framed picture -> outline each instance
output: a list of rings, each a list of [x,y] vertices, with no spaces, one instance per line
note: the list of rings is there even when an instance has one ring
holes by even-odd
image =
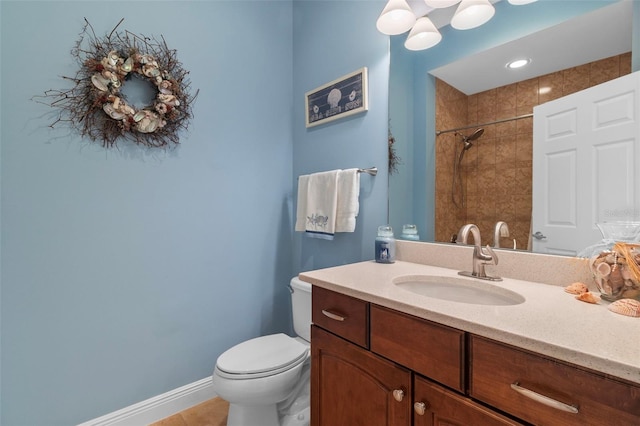
[[[368,110],[368,93],[367,68],[363,67],[355,72],[348,74],[322,86],[310,91],[305,94],[306,118],[306,128],[311,127],[355,114],[363,112]]]

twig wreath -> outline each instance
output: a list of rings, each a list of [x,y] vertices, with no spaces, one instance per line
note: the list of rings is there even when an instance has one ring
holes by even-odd
[[[126,139],[140,145],[151,147],[163,147],[179,143],[179,131],[188,128],[189,121],[192,117],[191,105],[199,93],[189,96],[190,82],[187,78],[188,73],[177,59],[175,50],[169,49],[163,37],[159,41],[154,38],[134,34],[126,30],[122,33],[117,30],[125,18],[120,20],[108,35],[97,37],[89,21],[85,18],[85,24],[71,53],[80,65],[75,77],[61,77],[73,82],[74,86],[67,90],[48,89],[42,96],[34,97],[37,101],[58,109],[57,119],[51,124],[52,128],[61,123],[65,123],[92,141],[100,141],[103,147],[113,147],[119,139]],[[129,104],[121,89],[135,75],[155,85],[156,95],[151,104],[138,109]]]

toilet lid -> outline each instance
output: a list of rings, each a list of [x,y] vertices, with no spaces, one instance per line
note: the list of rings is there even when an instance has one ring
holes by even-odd
[[[268,372],[281,369],[291,364],[298,363],[307,356],[308,347],[291,337],[281,333],[256,338],[243,342],[225,351],[217,360],[217,368],[224,372],[234,374],[255,374]]]

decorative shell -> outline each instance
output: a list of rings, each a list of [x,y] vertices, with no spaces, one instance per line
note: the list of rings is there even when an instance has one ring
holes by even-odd
[[[597,304],[600,302],[600,298],[587,291],[587,292],[580,294],[575,297],[578,300],[589,303],[593,304]]]
[[[585,293],[589,291],[588,286],[581,282],[575,282],[564,288],[564,291],[568,293],[573,294],[579,295]]]
[[[116,120],[121,120],[125,118],[126,116],[125,114],[115,109],[113,104],[109,103],[104,103],[103,108],[104,112],[106,113],[112,118]]]
[[[618,314],[633,317],[640,317],[640,301],[632,299],[621,299],[611,303],[608,308],[611,311]]]
[[[108,86],[109,80],[104,78],[101,74],[97,73],[93,75],[92,75],[91,79],[92,83],[98,90],[103,91],[108,91]]]

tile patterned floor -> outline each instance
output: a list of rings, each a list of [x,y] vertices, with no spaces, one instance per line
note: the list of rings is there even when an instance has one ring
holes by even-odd
[[[224,400],[218,397],[197,405],[186,410],[166,418],[150,425],[151,426],[226,426],[227,422],[228,406],[230,405]]]

